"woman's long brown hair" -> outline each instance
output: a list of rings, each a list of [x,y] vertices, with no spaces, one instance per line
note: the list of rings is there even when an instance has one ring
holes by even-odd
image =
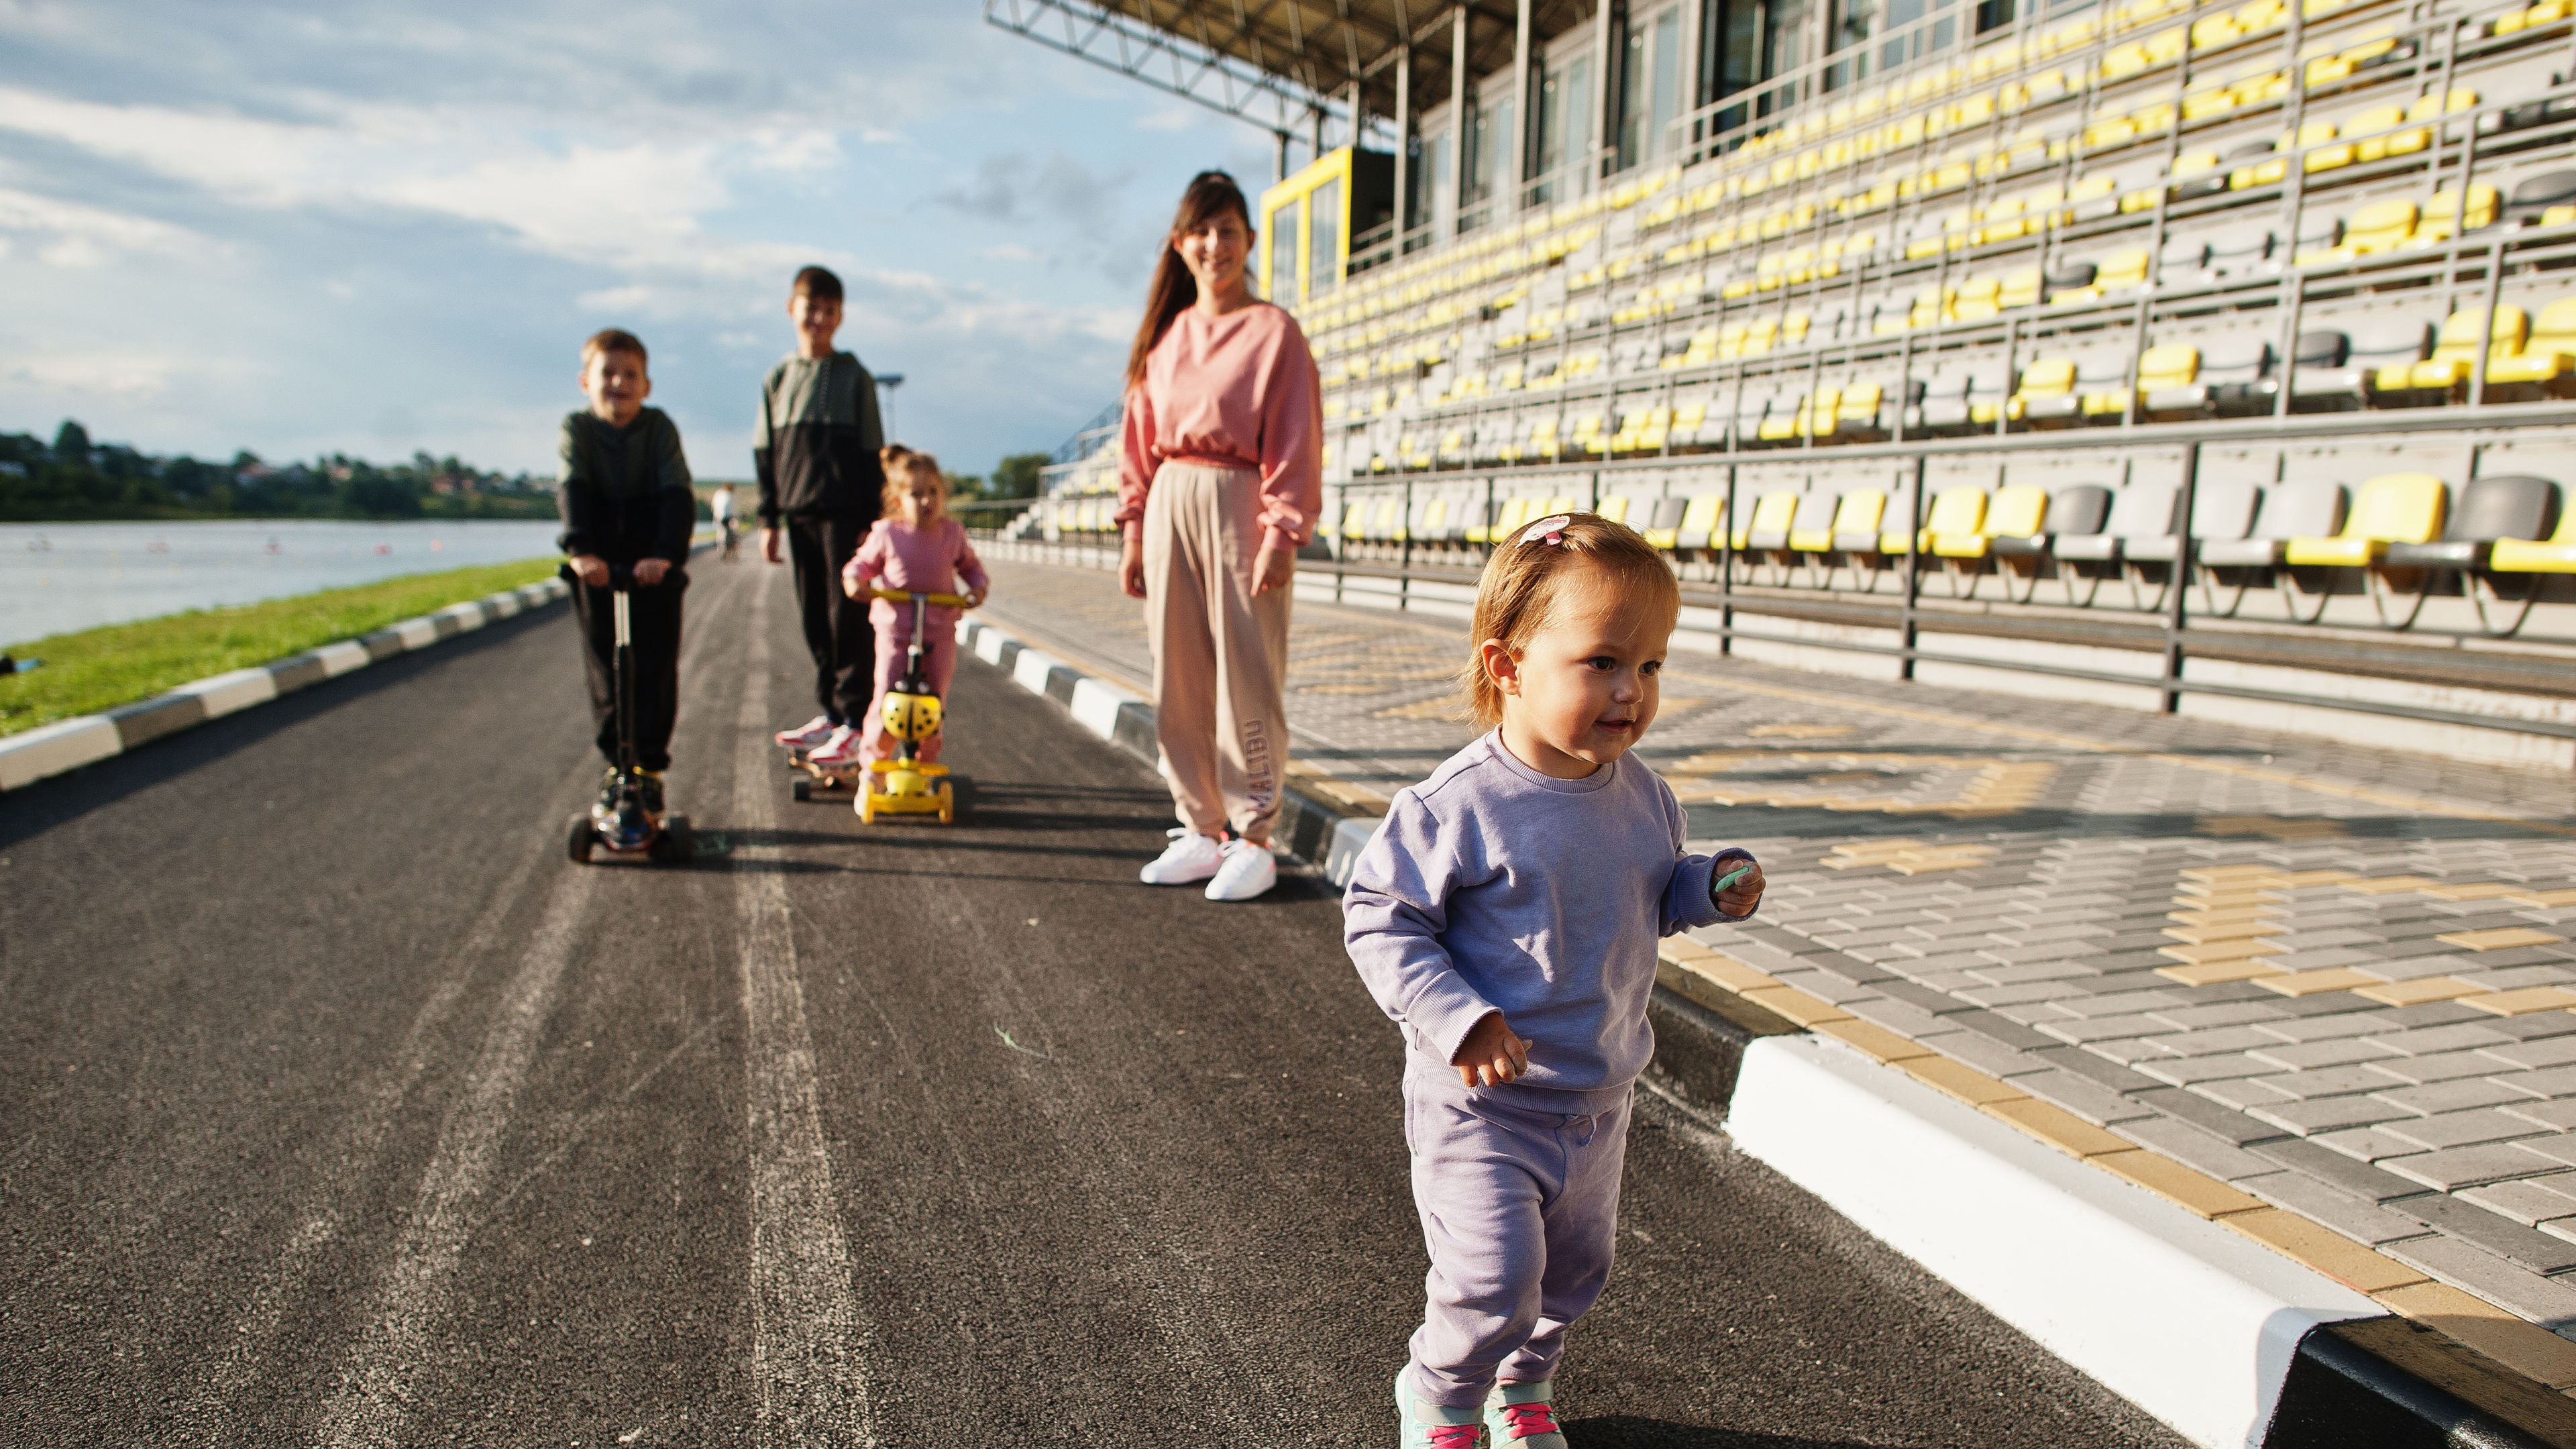
[[[1144,379],[1147,357],[1179,313],[1197,301],[1197,284],[1172,242],[1229,209],[1243,219],[1248,236],[1253,232],[1246,200],[1236,181],[1223,170],[1208,170],[1195,175],[1184,193],[1153,277],[1143,318],[1131,348],[1125,382],[1131,388]]]

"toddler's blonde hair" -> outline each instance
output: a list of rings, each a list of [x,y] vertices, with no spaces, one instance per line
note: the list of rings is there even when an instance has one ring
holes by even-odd
[[[938,502],[932,518],[944,518],[951,488],[933,455],[910,449],[900,444],[889,444],[881,449],[880,456],[885,479],[881,500],[883,515],[889,518],[901,518],[904,501],[914,481],[925,477],[935,485]]]
[[[1518,528],[1496,546],[1481,575],[1474,607],[1469,656],[1460,678],[1470,718],[1488,729],[1502,722],[1504,694],[1482,664],[1482,642],[1497,639],[1518,659],[1535,636],[1553,623],[1569,595],[1585,583],[1608,585],[1622,609],[1653,609],[1666,619],[1677,618],[1680,601],[1677,577],[1662,555],[1635,530],[1593,514],[1574,514],[1560,526],[1531,537],[1531,528]]]

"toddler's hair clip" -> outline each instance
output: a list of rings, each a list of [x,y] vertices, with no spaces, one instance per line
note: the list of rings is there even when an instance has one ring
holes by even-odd
[[[1527,528],[1519,539],[1520,546],[1542,541],[1552,545],[1563,545],[1563,530],[1571,523],[1570,515],[1558,514],[1536,521]]]

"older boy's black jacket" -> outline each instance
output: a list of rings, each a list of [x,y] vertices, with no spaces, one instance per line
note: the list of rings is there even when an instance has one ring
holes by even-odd
[[[560,442],[562,473],[556,496],[564,527],[558,542],[567,554],[593,554],[614,565],[631,564],[644,557],[659,557],[677,566],[686,564],[697,505],[677,427],[662,410],[646,406],[626,428],[618,429],[588,412],[574,412],[563,420]]]
[[[819,359],[789,357],[773,368],[764,381],[753,443],[759,493],[758,516],[763,526],[776,526],[781,516],[848,519],[865,525],[881,516],[883,480],[879,451],[885,442],[873,378],[854,354],[839,351]]]

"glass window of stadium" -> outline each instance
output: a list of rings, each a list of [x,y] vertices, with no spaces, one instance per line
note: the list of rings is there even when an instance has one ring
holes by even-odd
[[[1430,244],[1434,238],[1444,234],[1455,211],[1455,193],[1451,172],[1452,136],[1449,129],[1419,138],[1409,181],[1413,194],[1408,203],[1408,230],[1428,227],[1431,235],[1408,243],[1407,250]]]
[[[1575,166],[1590,147],[1591,55],[1583,54],[1545,69],[1539,81],[1536,109],[1536,132],[1529,178],[1539,183],[1531,189],[1532,204],[1548,205],[1574,195]]]
[[[1673,5],[1652,16],[1632,20],[1628,25],[1620,76],[1616,169],[1624,170],[1661,155],[1671,148],[1670,128],[1678,113],[1681,96],[1682,55],[1680,7]]]
[[[1514,108],[1507,79],[1501,91],[1491,97],[1478,97],[1467,126],[1467,153],[1464,159],[1464,184],[1458,228],[1462,232],[1483,224],[1490,216],[1488,204],[1495,195],[1514,119]]]
[[[1343,265],[1344,221],[1342,201],[1342,183],[1337,179],[1316,185],[1307,198],[1308,238],[1306,254],[1308,271],[1307,296],[1319,296],[1340,281]]]

